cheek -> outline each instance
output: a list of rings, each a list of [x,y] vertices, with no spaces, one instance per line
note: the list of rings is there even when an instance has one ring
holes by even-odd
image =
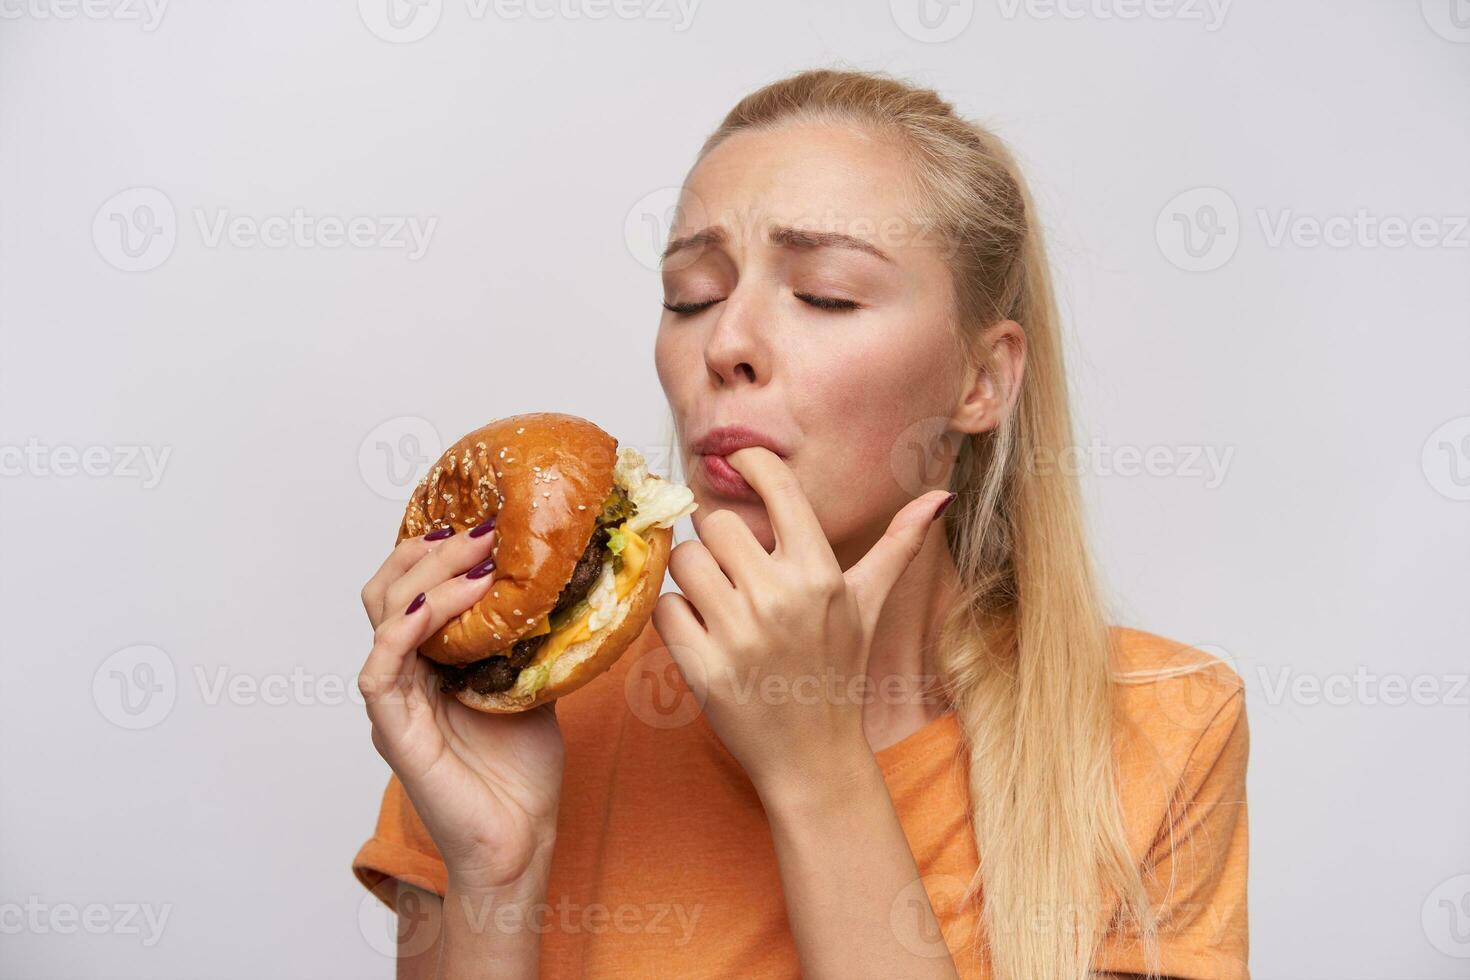
[[[825,344],[808,352],[810,369],[793,390],[800,392],[797,416],[802,422],[803,445],[811,450],[810,466],[804,475],[824,498],[822,511],[836,524],[850,525],[913,495],[902,489],[913,480],[895,471],[894,451],[917,423],[949,416],[946,398],[947,375],[933,352],[942,348],[930,338],[915,338],[908,344],[892,344],[887,333],[883,338],[851,338],[840,344]]]
[[[672,332],[660,329],[656,336],[654,354],[655,368],[667,400],[676,413],[682,411],[684,393],[698,376],[699,365],[690,359],[698,352],[691,349]]]

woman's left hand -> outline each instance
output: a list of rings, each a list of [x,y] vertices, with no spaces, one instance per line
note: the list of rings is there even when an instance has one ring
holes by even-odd
[[[748,447],[725,457],[764,501],[777,541],[769,554],[735,512],[717,509],[703,518],[699,540],[682,541],[671,553],[668,567],[683,595],[668,592],[659,598],[653,616],[655,626],[718,737],[746,771],[762,797],[809,780],[815,772],[840,775],[844,766],[872,758],[863,730],[863,703],[874,695],[866,676],[875,626],[890,590],[920,551],[937,509],[948,495],[940,491],[917,498],[897,512],[882,539],[844,573],[795,474],[779,456],[764,447]]]

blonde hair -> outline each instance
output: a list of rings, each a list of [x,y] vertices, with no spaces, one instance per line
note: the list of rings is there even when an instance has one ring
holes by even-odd
[[[1027,344],[1026,366],[1014,409],[995,430],[962,437],[949,487],[960,494],[945,516],[945,533],[962,585],[938,638],[940,672],[968,743],[971,822],[981,863],[960,901],[977,904],[981,927],[975,938],[998,980],[1080,980],[1112,922],[1135,929],[1153,976],[1157,971],[1157,920],[1127,843],[1113,750],[1113,691],[1115,651],[1087,553],[1079,489],[1074,474],[1029,462],[1060,458],[1073,439],[1056,304],[1040,228],[1030,194],[1009,151],[993,133],[961,116],[935,92],[875,72],[810,70],[771,83],[740,100],[700,149],[700,159],[732,134],[792,121],[855,124],[896,139],[911,163],[918,204],[941,237],[954,282],[956,338],[971,362],[984,368],[992,354],[980,340],[984,328],[1007,319],[1021,324]],[[1039,915],[1072,917],[1062,931],[1028,926]]]

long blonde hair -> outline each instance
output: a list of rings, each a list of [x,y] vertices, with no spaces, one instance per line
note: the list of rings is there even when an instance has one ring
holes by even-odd
[[[791,121],[853,123],[897,138],[909,158],[922,209],[945,243],[956,294],[955,326],[960,347],[981,368],[990,363],[980,337],[985,327],[1007,319],[1021,324],[1028,352],[1016,407],[994,431],[962,437],[950,485],[960,496],[945,516],[945,533],[962,586],[938,637],[940,672],[968,743],[971,822],[981,863],[960,900],[978,905],[981,927],[976,936],[997,980],[1080,980],[1111,922],[1132,928],[1157,973],[1157,921],[1127,843],[1113,750],[1113,676],[1115,651],[1087,552],[1078,482],[1066,469],[1029,463],[1060,459],[1073,440],[1057,312],[1041,231],[1030,194],[1010,153],[994,134],[961,116],[935,92],[875,72],[810,70],[776,81],[741,99],[704,143],[699,159],[732,134]],[[1067,919],[1063,929],[1028,927],[1039,916]]]

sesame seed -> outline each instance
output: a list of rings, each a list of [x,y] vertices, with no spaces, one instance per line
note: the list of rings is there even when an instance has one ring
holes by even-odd
[[[529,625],[534,624],[535,620],[532,618],[527,617],[525,621]]]
[[[519,427],[516,431],[518,435],[519,434],[523,433],[525,431],[524,427]]]
[[[578,504],[577,507],[578,510],[584,510],[586,509],[585,505]]]
[[[532,507],[535,508],[539,506],[539,502],[534,500],[532,502]]]
[[[547,491],[543,491],[543,497],[545,498],[549,498],[551,492]]]
[[[538,473],[542,470],[539,466],[533,466],[533,470]]]
[[[521,609],[517,608],[513,608],[513,614],[517,615],[521,615],[522,613]]]

